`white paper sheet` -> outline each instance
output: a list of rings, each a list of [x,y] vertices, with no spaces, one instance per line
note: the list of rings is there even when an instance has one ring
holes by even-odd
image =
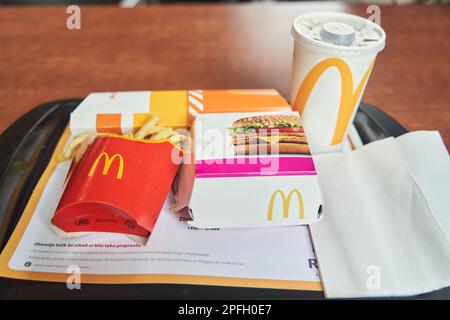
[[[438,132],[416,132],[407,134],[397,139],[389,138],[369,144],[351,153],[320,155],[315,160],[324,197],[323,220],[310,227],[323,283],[327,297],[357,297],[414,295],[450,285],[450,244],[449,240],[450,190],[450,159]]]

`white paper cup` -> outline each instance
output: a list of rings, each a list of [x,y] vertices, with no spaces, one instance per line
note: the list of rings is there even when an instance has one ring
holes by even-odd
[[[293,21],[292,34],[294,38],[294,50],[291,89],[291,103],[295,111],[299,111],[302,116],[304,128],[313,154],[340,151],[349,126],[353,120],[373,66],[377,53],[384,48],[386,35],[382,28],[376,24],[364,18],[348,14],[331,12],[315,12],[299,16]]]

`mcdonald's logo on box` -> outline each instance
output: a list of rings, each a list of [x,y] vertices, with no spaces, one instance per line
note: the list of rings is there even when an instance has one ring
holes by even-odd
[[[281,202],[282,212],[283,218],[288,218],[290,209],[291,202],[291,198],[295,195],[298,202],[298,217],[301,222],[304,218],[304,208],[302,196],[298,189],[292,189],[289,193],[287,197],[283,191],[278,188],[272,195],[270,199],[267,216],[267,221],[272,221],[273,217],[273,212],[277,196],[280,196]]]
[[[119,166],[117,172],[116,179],[122,179],[123,173],[123,157],[122,155],[117,153],[110,157],[108,153],[104,152],[102,152],[96,159],[92,165],[88,175],[89,177],[93,176],[94,173],[97,167],[99,161],[104,158],[104,164],[102,173],[103,175],[107,175],[112,164],[115,159],[117,158],[119,162]]]

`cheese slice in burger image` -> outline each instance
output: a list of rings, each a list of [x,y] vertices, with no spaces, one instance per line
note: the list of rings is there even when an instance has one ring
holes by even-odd
[[[233,122],[232,126],[229,131],[232,141],[235,155],[273,154],[310,154],[310,151],[302,124],[301,119],[298,115],[258,115],[239,119]]]

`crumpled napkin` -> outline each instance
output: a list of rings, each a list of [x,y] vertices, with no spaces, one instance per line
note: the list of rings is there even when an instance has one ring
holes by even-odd
[[[450,285],[450,158],[439,133],[432,131],[420,131],[406,134],[396,139],[389,138],[374,142],[352,152],[319,155],[314,158],[324,198],[323,219],[310,227],[311,233],[326,296],[331,298],[405,296],[423,293]]]

